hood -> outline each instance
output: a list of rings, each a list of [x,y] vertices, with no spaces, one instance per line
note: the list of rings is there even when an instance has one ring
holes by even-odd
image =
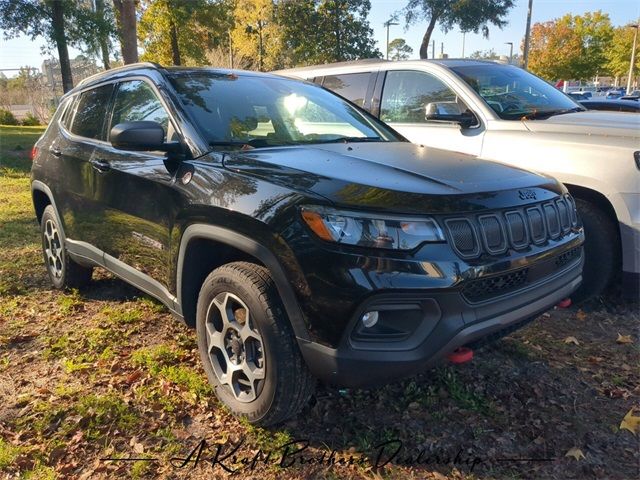
[[[640,115],[635,113],[600,111],[585,111],[553,116],[543,120],[524,120],[523,122],[530,131],[537,132],[543,132],[591,135],[598,135],[634,138],[640,138]]]
[[[260,177],[267,181],[322,196],[339,206],[406,212],[464,211],[488,208],[505,208],[556,196],[562,189],[555,180],[520,169],[458,153],[419,146],[404,142],[377,142],[373,143],[347,143],[259,149],[225,155],[224,164],[229,170]]]

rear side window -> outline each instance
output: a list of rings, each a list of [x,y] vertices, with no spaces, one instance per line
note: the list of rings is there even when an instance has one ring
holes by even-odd
[[[154,121],[162,125],[166,136],[169,126],[169,116],[167,112],[151,87],[143,81],[136,80],[119,83],[114,102],[114,108],[111,123],[111,128],[119,123],[135,121]]]
[[[327,88],[352,102],[360,107],[364,107],[366,95],[370,79],[373,74],[368,73],[360,73],[337,75],[330,75],[324,77],[323,87]]]
[[[88,138],[101,140],[105,140],[104,129],[104,122],[112,93],[113,85],[109,84],[86,91],[80,94],[75,110],[75,114],[71,128],[71,132],[77,135]]]
[[[73,114],[75,110],[75,104],[78,97],[74,97],[66,99],[64,104],[62,104],[59,108],[60,111],[63,112],[60,121],[64,127],[68,130],[70,129],[72,118],[73,120]]]

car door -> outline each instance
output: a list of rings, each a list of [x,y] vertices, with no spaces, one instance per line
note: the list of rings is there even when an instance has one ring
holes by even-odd
[[[100,209],[94,198],[93,156],[96,146],[105,142],[104,129],[104,122],[113,88],[113,84],[106,84],[82,92],[77,95],[59,123],[60,135],[50,146],[49,153],[58,159],[58,168],[54,169],[57,175],[54,192],[57,207],[61,215],[69,247],[76,253],[89,255],[87,248],[96,245],[99,234],[95,227],[100,224],[99,217]],[[101,259],[91,256],[96,261]]]
[[[165,152],[147,152],[119,150],[106,143],[96,150],[95,156],[102,166],[102,170],[96,173],[96,197],[104,209],[104,228],[108,233],[101,238],[100,246],[104,253],[105,266],[147,292],[170,302],[170,262],[171,232],[181,199],[174,185],[174,175],[180,161],[169,159]],[[143,78],[120,82],[116,87],[107,131],[117,124],[132,121],[154,121],[160,123],[165,130],[165,139],[175,140],[176,133],[166,108],[152,84]]]
[[[427,112],[455,115],[471,111],[463,100],[446,84],[434,75],[423,71],[399,70],[388,70],[385,75],[381,99],[379,118],[395,129],[413,143],[475,155],[480,155],[485,128],[475,115],[476,122],[468,128],[462,128],[458,123],[434,121],[427,118]]]

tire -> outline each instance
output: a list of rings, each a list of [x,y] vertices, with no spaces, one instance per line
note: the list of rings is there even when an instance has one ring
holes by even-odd
[[[219,399],[235,414],[245,418],[251,423],[262,426],[275,425],[297,414],[307,403],[315,388],[315,381],[309,372],[300,353],[293,332],[274,283],[267,269],[254,263],[234,262],[217,268],[205,280],[198,296],[196,325],[198,346],[204,369]]]
[[[43,256],[48,275],[54,288],[58,289],[73,288],[81,288],[90,282],[92,276],[93,268],[80,265],[72,260],[69,256],[65,246],[63,232],[52,205],[48,205],[44,211],[41,220],[41,235]]]
[[[576,206],[584,227],[585,237],[584,250],[585,260],[583,272],[583,282],[576,292],[572,295],[572,299],[577,302],[581,302],[602,294],[612,281],[620,268],[620,256],[618,235],[615,223],[611,219],[600,207],[584,199],[575,198]]]

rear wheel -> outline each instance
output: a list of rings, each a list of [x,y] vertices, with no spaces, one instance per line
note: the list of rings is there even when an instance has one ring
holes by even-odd
[[[236,414],[245,417],[252,423],[265,426],[279,423],[299,412],[312,394],[315,384],[302,358],[274,283],[267,269],[259,265],[243,262],[235,262],[223,266],[215,270],[205,279],[199,295],[197,307],[197,331],[198,345],[204,368],[218,398]]]
[[[584,249],[585,261],[583,272],[583,282],[577,291],[573,294],[572,298],[577,301],[583,301],[601,294],[612,281],[619,269],[620,258],[619,243],[616,225],[606,213],[597,205],[584,199],[576,198],[576,206],[584,227],[585,237]]]
[[[58,222],[53,206],[49,205],[44,210],[41,220],[41,234],[43,254],[46,268],[50,279],[53,286],[58,289],[71,288],[79,288],[84,286],[91,280],[93,268],[80,265],[72,260],[67,253],[63,240],[62,229]]]

